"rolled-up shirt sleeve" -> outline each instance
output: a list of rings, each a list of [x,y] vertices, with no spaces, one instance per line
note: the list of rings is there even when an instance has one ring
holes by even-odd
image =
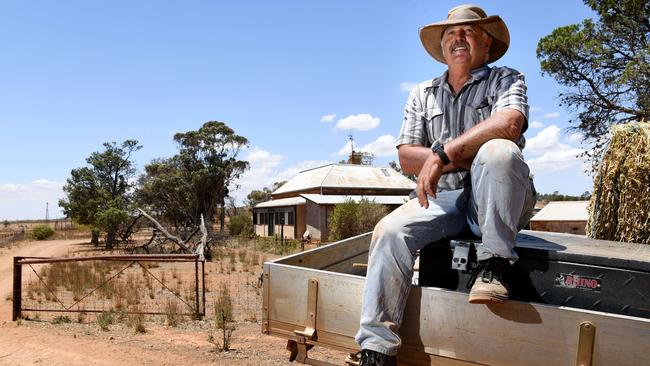
[[[524,115],[526,121],[521,134],[528,128],[529,107],[526,94],[527,90],[523,73],[511,69],[512,73],[507,73],[500,78],[496,86],[496,91],[497,99],[493,106],[492,111],[493,114],[504,109],[516,109]]]
[[[400,145],[411,144],[426,146],[427,141],[427,137],[424,120],[424,111],[422,106],[421,93],[422,95],[421,85],[414,87],[410,94],[405,107],[404,112],[403,122],[397,142],[397,149]]]

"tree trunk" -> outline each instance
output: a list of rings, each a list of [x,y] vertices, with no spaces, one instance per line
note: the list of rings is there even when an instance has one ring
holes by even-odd
[[[94,229],[92,230],[91,231],[91,242],[94,246],[98,246],[99,244],[99,231]]]
[[[107,233],[105,249],[108,250],[112,250],[114,245],[115,241],[116,234],[115,231],[110,231]]]

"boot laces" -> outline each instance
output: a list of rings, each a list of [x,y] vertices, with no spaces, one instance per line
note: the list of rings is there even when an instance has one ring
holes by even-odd
[[[504,258],[498,258],[494,257],[496,258],[492,258],[478,262],[478,266],[474,270],[468,281],[467,286],[466,284],[467,289],[471,289],[480,273],[482,283],[490,283],[494,279],[502,283],[502,276],[504,271],[508,264],[508,260]]]

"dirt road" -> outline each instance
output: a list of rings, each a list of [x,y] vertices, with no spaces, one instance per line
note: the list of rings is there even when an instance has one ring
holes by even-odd
[[[12,305],[10,301],[5,301],[6,297],[11,295],[13,282],[13,256],[62,256],[69,252],[79,248],[87,241],[78,239],[76,240],[55,240],[47,241],[25,242],[8,247],[0,248],[0,301],[0,321],[7,321],[11,320],[11,311]]]

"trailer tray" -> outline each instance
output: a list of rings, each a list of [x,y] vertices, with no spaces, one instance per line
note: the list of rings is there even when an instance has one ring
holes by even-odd
[[[409,296],[401,330],[403,345],[398,355],[398,364],[406,365],[650,365],[650,333],[649,300],[650,246],[637,244],[593,240],[574,235],[523,231],[518,238],[519,263],[513,275],[520,280],[512,290],[513,300],[493,305],[470,305],[464,290],[464,273],[444,273],[450,265],[436,262],[452,248],[439,243],[423,251],[420,260],[419,285],[414,286]],[[313,346],[321,346],[353,353],[359,351],[354,339],[358,327],[365,268],[357,264],[367,262],[370,234],[366,234],[264,264],[263,333],[288,338],[293,360],[314,365],[343,364],[343,359],[333,363],[309,358],[308,349]]]

